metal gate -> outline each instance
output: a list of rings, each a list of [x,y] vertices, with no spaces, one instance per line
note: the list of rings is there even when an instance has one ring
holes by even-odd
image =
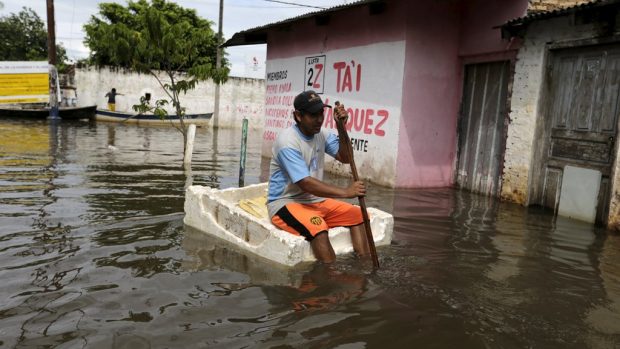
[[[509,80],[510,61],[466,65],[461,116],[459,123],[459,139],[457,177],[457,186],[474,192],[494,196],[499,194],[501,171],[505,146],[505,132],[507,121],[506,102]]]
[[[614,156],[614,146],[617,129],[620,76],[620,45],[606,45],[551,51],[546,78],[547,96],[542,107],[542,123],[539,127],[537,139],[542,140],[533,147],[539,149],[539,153],[534,156],[531,198],[530,204],[537,204],[557,210],[564,166],[568,165],[601,171],[602,176],[598,197],[596,222],[605,225],[609,208],[610,178]]]

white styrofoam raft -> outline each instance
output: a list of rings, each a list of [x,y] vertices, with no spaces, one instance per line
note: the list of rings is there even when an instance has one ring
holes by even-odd
[[[239,200],[257,197],[265,194],[267,189],[267,183],[262,183],[239,188],[231,188],[220,190],[202,186],[190,186],[186,191],[184,208],[185,212],[184,223],[203,232],[230,242],[244,250],[259,256],[287,266],[293,266],[299,263],[316,260],[313,254],[309,243],[302,237],[296,236],[281,230],[272,225],[268,218],[257,218],[242,209],[238,205]],[[391,242],[394,222],[392,215],[374,208],[367,208],[371,219],[371,228],[376,246],[389,245]],[[329,229],[329,237],[336,254],[351,253],[353,249],[348,228],[341,227]]]

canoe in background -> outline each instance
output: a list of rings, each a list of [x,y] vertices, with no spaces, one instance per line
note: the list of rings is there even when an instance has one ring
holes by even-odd
[[[261,207],[250,208],[259,205],[253,204],[248,205],[248,201],[257,202],[266,195],[267,183],[262,183],[239,188],[231,188],[220,190],[202,186],[190,186],[186,191],[184,208],[185,212],[184,223],[203,232],[230,242],[245,251],[280,264],[288,266],[293,266],[302,262],[316,261],[309,243],[303,238],[278,229],[273,226]],[[373,235],[376,246],[388,245],[391,243],[394,221],[392,215],[374,208],[368,208]],[[348,228],[340,227],[329,230],[329,237],[336,254],[345,254],[353,251],[352,245]]]
[[[39,107],[41,108],[31,107],[21,108],[13,106],[10,107],[0,106],[0,118],[4,117],[17,118],[26,118],[30,119],[34,118],[39,119],[46,119],[49,115],[49,107]],[[59,107],[59,116],[63,119],[71,120],[82,119],[94,119],[96,109],[96,105],[90,105],[92,106],[70,107]]]
[[[130,123],[135,124],[158,125],[168,125],[171,123],[179,123],[179,118],[175,115],[167,115],[165,119],[162,119],[156,115],[148,114],[137,115],[132,113],[97,109],[95,117],[97,121]],[[188,123],[192,123],[198,126],[203,126],[208,125],[213,113],[204,113],[200,114],[186,114],[183,120]]]

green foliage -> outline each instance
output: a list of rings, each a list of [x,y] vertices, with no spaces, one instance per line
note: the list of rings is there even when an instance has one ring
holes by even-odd
[[[149,112],[164,118],[168,113],[164,107],[171,104],[180,120],[180,126],[174,125],[183,135],[186,146],[188,124],[184,124],[185,108],[181,106],[180,96],[190,90],[194,89],[199,81],[213,79],[217,84],[227,81],[229,71],[224,58],[222,68],[217,69],[215,65],[218,42],[221,42],[211,29],[211,22],[197,16],[194,10],[183,8],[174,3],[170,3],[165,0],[143,0],[133,1],[129,0],[127,7],[114,3],[99,3],[100,17],[92,16],[89,22],[84,26],[86,33],[85,43],[91,50],[90,62],[99,65],[113,65],[149,74],[156,79],[169,98],[155,101],[155,105],[150,104],[142,97],[139,104],[133,106],[134,111],[141,113]],[[160,72],[165,73],[165,80],[161,77]]]
[[[0,17],[0,60],[13,61],[40,61],[48,59],[47,48],[47,32],[44,23],[38,15],[30,8],[23,7],[21,11],[16,14],[12,13],[7,16]],[[66,51],[61,45],[56,45],[58,67],[60,71],[63,71],[67,60]]]
[[[129,1],[126,7],[116,3],[99,3],[99,16],[93,16],[84,27],[86,34],[85,43],[91,50],[90,63],[97,65],[111,65],[143,71],[154,70],[171,70],[203,73],[198,77],[213,78],[217,81],[225,81],[228,71],[227,67],[220,71],[214,71],[218,38],[211,28],[212,22],[198,17],[194,9],[186,9],[174,3],[163,0],[139,0]],[[228,66],[225,57],[222,61],[222,66]]]
[[[147,113],[151,113],[157,116],[161,119],[164,120],[167,114],[165,107],[168,103],[168,101],[164,99],[157,100],[155,103],[155,106],[153,106],[148,102],[144,96],[140,96],[140,104],[134,105],[132,107],[134,111],[138,113],[138,115],[146,114]]]

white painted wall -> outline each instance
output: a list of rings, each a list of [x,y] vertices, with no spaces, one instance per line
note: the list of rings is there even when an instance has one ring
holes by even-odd
[[[116,98],[116,111],[132,111],[132,105],[139,103],[139,98],[146,93],[151,93],[151,101],[166,97],[165,93],[154,77],[150,75],[140,74],[112,68],[100,68],[91,67],[76,69],[75,80],[79,105],[90,105],[95,104],[100,108],[107,109],[107,99],[104,95],[113,88],[123,95]],[[248,118],[250,127],[256,129],[263,129],[264,119],[265,84],[263,79],[256,79],[231,77],[221,88],[220,116],[219,127],[241,127],[243,117]],[[215,84],[211,81],[198,83],[196,88],[181,97],[181,104],[187,108],[187,113],[196,113],[213,112]],[[169,112],[174,111],[169,106]],[[163,80],[165,75],[161,74]]]
[[[538,118],[542,117],[540,102],[543,92],[544,75],[549,45],[574,42],[580,40],[596,37],[593,24],[574,24],[574,19],[570,16],[565,16],[544,21],[532,23],[528,29],[522,46],[517,57],[511,103],[510,122],[508,133],[501,198],[523,204],[527,204],[528,200],[530,176],[532,166],[541,166],[532,162],[532,154],[537,142],[534,138]],[[609,221],[610,225],[615,224],[620,224],[620,180],[620,166],[618,162],[619,156],[616,149]]]
[[[313,90],[319,94],[325,103],[334,106],[336,101],[343,103],[349,114],[347,129],[353,145],[355,161],[361,177],[379,184],[394,187],[396,180],[396,162],[398,143],[398,130],[401,111],[402,88],[405,53],[405,41],[394,41],[313,53],[278,59],[267,60],[267,78],[265,120],[262,148],[262,156],[271,157],[271,148],[278,134],[295,123],[292,115],[294,108],[293,103],[295,96],[304,90]],[[330,172],[350,176],[350,167],[334,160],[330,157],[326,157],[325,169]],[[326,108],[323,128],[332,133],[337,133],[332,110]]]

